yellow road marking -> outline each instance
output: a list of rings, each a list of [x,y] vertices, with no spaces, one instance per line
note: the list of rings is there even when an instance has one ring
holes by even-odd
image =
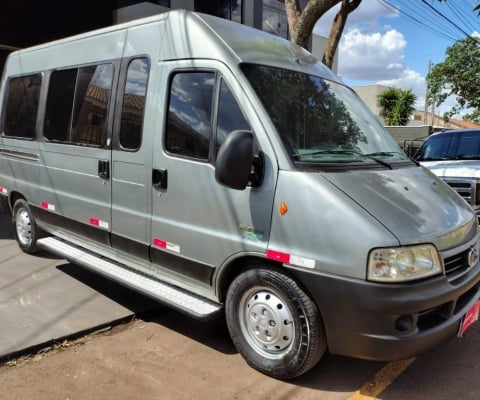
[[[388,363],[388,364],[375,374],[373,378],[367,382],[357,391],[350,396],[347,400],[369,400],[376,399],[408,366],[412,364],[415,358],[402,360]]]

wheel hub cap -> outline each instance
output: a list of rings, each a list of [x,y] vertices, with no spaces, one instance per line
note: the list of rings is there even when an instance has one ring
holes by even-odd
[[[270,357],[279,357],[283,354],[288,351],[294,339],[295,329],[291,313],[286,303],[280,297],[268,290],[257,290],[252,293],[248,293],[244,296],[242,304],[243,313],[242,320],[242,328],[244,331],[246,339],[255,350],[263,355],[267,355]]]

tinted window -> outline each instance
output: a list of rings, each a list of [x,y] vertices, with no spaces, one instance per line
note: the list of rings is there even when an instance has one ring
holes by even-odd
[[[44,125],[44,135],[47,139],[57,141],[67,141],[69,138],[71,113],[74,99],[75,87],[77,73],[77,69],[72,69],[68,70],[56,71],[51,74],[48,93],[46,111]]]
[[[29,138],[34,138],[35,134],[35,128],[37,116],[40,90],[42,78],[39,73],[34,75],[25,76],[10,79],[8,84],[5,113],[4,127],[3,131],[6,136]]]
[[[252,130],[244,117],[232,93],[226,83],[222,79],[220,88],[217,125],[216,138],[216,145],[217,151],[225,139],[228,134],[236,130]]]
[[[95,66],[90,66],[53,72],[50,79],[47,101],[44,129],[44,134],[47,139],[75,144],[83,144],[101,146],[105,144],[107,133],[107,127],[108,107],[110,99],[113,79],[113,64],[103,64]]]
[[[442,134],[440,135],[433,136],[426,141],[420,149],[418,155],[416,159],[420,161],[429,160],[438,160],[447,157],[447,152],[451,139],[451,134]]]
[[[459,135],[458,145],[457,150],[455,156],[457,158],[463,159],[468,158],[473,158],[477,159],[480,158],[480,132],[466,132]]]
[[[136,150],[140,146],[142,134],[143,118],[144,114],[146,90],[149,70],[149,64],[148,59],[143,58],[131,61],[128,68],[126,81],[123,98],[120,131],[120,143],[123,149]]]
[[[104,65],[83,67],[78,70],[73,117],[72,135],[71,140],[74,143],[87,144],[98,146],[104,145],[107,134],[107,123],[109,99],[110,99],[113,79],[113,64],[102,64]]]
[[[209,151],[209,143],[211,135],[211,122],[213,91],[215,80],[215,74],[212,72],[184,72],[175,74],[171,82],[168,117],[166,136],[166,147],[169,152],[186,156],[202,159],[208,159]]]

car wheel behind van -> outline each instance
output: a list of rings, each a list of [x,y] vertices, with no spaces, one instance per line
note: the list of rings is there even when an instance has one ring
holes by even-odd
[[[316,365],[326,350],[326,339],[322,320],[316,305],[292,278],[271,267],[251,269],[238,276],[229,287],[226,302],[226,317],[229,330],[234,345],[250,366],[267,375],[280,379],[290,379],[300,376]]]
[[[21,249],[26,253],[32,254],[38,252],[39,248],[36,246],[36,242],[44,233],[37,226],[27,202],[22,199],[20,199],[15,202],[13,210],[13,228],[15,237]]]

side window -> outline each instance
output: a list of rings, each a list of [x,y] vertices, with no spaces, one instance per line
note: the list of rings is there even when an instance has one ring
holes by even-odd
[[[113,79],[113,64],[102,64],[95,66],[90,66],[52,72],[48,92],[44,126],[44,136],[49,140],[77,144],[84,144],[96,146],[104,146],[107,134],[107,126],[108,108],[111,94]]]
[[[458,146],[456,152],[455,157],[462,158],[478,158],[480,155],[480,132],[470,133],[458,133]]]
[[[77,69],[70,69],[68,70],[55,71],[51,74],[48,92],[44,125],[44,135],[48,140],[66,142],[69,138],[70,125],[72,108],[74,98]]]
[[[147,58],[136,59],[131,61],[128,67],[122,105],[120,132],[120,144],[123,149],[130,150],[134,150],[138,149],[141,143],[143,122],[145,105],[146,90],[147,86],[149,70],[149,62]]]
[[[212,131],[211,123],[213,92],[214,94],[215,72],[179,72],[174,75],[171,83],[167,125],[166,130],[166,150],[172,153],[204,160],[208,160],[210,139]]]
[[[417,158],[419,161],[423,161],[439,159],[446,157],[446,153],[451,139],[451,134],[441,134],[443,135],[433,136],[426,141],[421,148],[419,154]]]
[[[108,107],[111,94],[113,79],[113,64],[103,64],[103,65],[83,67],[78,70],[73,116],[71,140],[73,143],[93,145],[94,146],[104,146],[107,135],[107,127]]]
[[[41,74],[35,74],[26,76],[13,78],[8,81],[3,132],[5,136],[33,139],[35,136],[35,128],[39,102],[39,96],[42,79]]]
[[[251,130],[251,129],[228,86],[222,78],[220,86],[217,124],[216,135],[216,153],[228,134],[236,130]]]

